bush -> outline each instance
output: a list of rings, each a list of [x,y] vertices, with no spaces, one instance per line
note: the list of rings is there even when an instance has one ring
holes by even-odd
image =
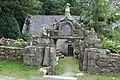
[[[23,47],[27,44],[23,39],[19,39],[15,40],[16,39],[11,39],[1,38],[0,41],[0,46],[6,46],[19,47]]]
[[[115,42],[106,38],[104,39],[103,40],[101,46],[101,47],[105,49],[109,49],[111,52],[116,53],[120,53],[120,43],[119,42]]]
[[[13,38],[14,39],[19,38],[21,33],[20,32],[19,26],[16,20],[13,16],[3,12],[0,12],[0,38],[4,37],[7,38]]]
[[[103,30],[99,35],[99,36],[103,35],[101,36],[105,36],[103,37],[101,38],[104,39],[104,37],[107,37],[109,39],[116,42],[117,41],[119,41],[120,43],[120,30],[118,29],[114,30]]]
[[[83,42],[80,40],[73,40],[72,47],[73,45],[73,48],[74,52],[73,50],[74,56],[75,58],[79,58],[78,57],[81,52],[81,47]]]

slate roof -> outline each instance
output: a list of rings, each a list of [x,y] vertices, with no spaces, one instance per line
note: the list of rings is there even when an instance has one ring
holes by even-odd
[[[40,31],[40,29],[44,26],[52,25],[54,22],[60,19],[66,17],[63,15],[34,15],[36,16],[32,16],[32,20],[30,25],[30,29],[29,33],[33,35],[39,35]],[[74,20],[79,20],[80,17],[78,16],[72,16]]]

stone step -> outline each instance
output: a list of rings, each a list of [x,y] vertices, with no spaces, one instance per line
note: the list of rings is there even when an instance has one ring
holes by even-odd
[[[56,53],[56,56],[61,56],[63,54],[61,53]]]
[[[50,80],[77,80],[77,78],[76,77],[72,77],[62,76],[50,75],[44,75],[43,77]]]
[[[60,56],[58,57],[60,58],[64,58],[66,56],[62,55]]]

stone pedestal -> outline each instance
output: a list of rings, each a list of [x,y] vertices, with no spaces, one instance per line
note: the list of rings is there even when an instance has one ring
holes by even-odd
[[[44,48],[43,47],[33,46],[29,46],[25,48],[25,54],[23,54],[23,60],[24,64],[28,65],[41,66],[42,64],[43,58],[43,54],[44,50],[43,52]]]

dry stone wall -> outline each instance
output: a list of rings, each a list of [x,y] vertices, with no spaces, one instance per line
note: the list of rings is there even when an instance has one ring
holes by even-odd
[[[87,72],[120,72],[120,54],[114,54],[110,53],[112,54],[107,54],[107,50],[103,49],[93,48],[86,48],[85,50],[84,57],[83,66],[83,70]]]
[[[18,60],[16,59],[22,60],[22,54],[24,53],[24,49],[22,48],[14,47],[0,46],[0,60],[10,59],[13,60]]]
[[[0,47],[0,60],[4,60],[8,59],[13,60],[23,60],[23,63],[27,65],[38,66],[49,66],[55,63],[56,57],[56,52],[54,51],[56,51],[54,46],[49,47],[39,46],[28,46],[24,48],[13,47],[1,46]]]

